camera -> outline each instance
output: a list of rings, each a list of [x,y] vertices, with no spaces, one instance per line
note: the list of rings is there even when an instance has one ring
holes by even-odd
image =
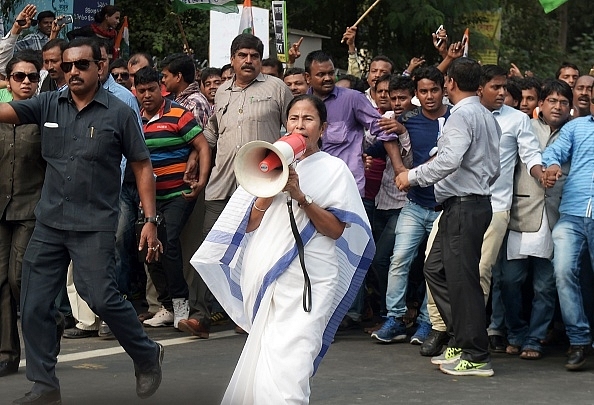
[[[71,24],[73,22],[73,18],[72,15],[64,15],[66,16],[62,16],[56,20],[57,25],[59,26],[67,24]]]

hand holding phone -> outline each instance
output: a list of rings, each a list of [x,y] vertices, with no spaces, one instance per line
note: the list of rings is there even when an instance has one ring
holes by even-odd
[[[71,24],[73,22],[73,18],[72,15],[67,15],[63,16],[60,16],[56,21],[57,25],[60,26],[67,24]]]
[[[444,29],[444,28],[443,24],[439,26],[435,33],[435,34],[438,38],[436,45],[436,46],[438,49],[444,39],[440,38],[439,39],[439,35],[440,31]]]

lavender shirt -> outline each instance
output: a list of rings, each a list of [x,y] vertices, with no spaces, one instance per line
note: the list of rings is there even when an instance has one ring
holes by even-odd
[[[364,167],[362,158],[363,148],[364,130],[368,128],[371,134],[377,136],[378,140],[387,141],[397,139],[396,134],[386,134],[379,127],[378,120],[382,118],[380,114],[371,104],[364,94],[358,91],[335,86],[333,90],[324,100],[328,114],[328,127],[322,138],[322,150],[333,156],[340,158],[345,162],[355,178],[360,194],[364,196],[365,179],[364,174]],[[307,94],[312,94],[311,87]]]

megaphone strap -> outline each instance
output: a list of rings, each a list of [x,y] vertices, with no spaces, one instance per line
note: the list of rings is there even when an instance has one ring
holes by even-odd
[[[287,203],[290,220],[291,227],[296,243],[298,251],[299,260],[303,271],[304,277],[303,302],[303,308],[305,312],[311,312],[312,301],[312,297],[311,284],[309,276],[307,272],[304,260],[304,245],[298,229],[297,227],[292,208],[292,199],[288,197]]]

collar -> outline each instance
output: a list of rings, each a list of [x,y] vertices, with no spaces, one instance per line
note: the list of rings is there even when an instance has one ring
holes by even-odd
[[[171,108],[171,100],[164,98],[161,106],[157,113],[154,116],[147,120],[144,118],[145,108],[142,108],[140,112],[142,117],[143,121],[151,122],[159,119],[165,115],[166,114],[170,112]]]
[[[200,86],[198,82],[194,81],[195,82],[190,83],[186,88],[177,95],[176,94],[176,99],[180,97],[184,97],[194,93],[201,92],[200,90]]]
[[[465,105],[469,104],[476,103],[480,104],[480,100],[478,96],[470,96],[464,98],[454,105],[450,111],[450,114],[454,113],[455,111]]]
[[[236,77],[235,73],[232,78],[232,79],[228,80],[229,84],[224,88],[225,91],[229,90],[234,91],[239,91],[244,90],[251,86],[254,82],[262,82],[266,81],[266,80],[265,76],[261,73],[259,73],[246,87],[242,88],[235,86],[235,81]]]
[[[324,101],[330,98],[333,98],[335,99],[340,95],[338,94],[346,89],[341,88],[338,86],[334,85],[333,89],[325,98],[321,99],[324,100]],[[313,95],[313,88],[310,86],[307,91],[306,94],[310,94]]]
[[[93,98],[93,99],[89,105],[96,102],[102,105],[106,108],[110,107],[109,106],[108,93],[102,86],[99,86]],[[71,95],[70,90],[67,86],[64,90],[59,90],[58,100],[66,100],[73,103]]]

